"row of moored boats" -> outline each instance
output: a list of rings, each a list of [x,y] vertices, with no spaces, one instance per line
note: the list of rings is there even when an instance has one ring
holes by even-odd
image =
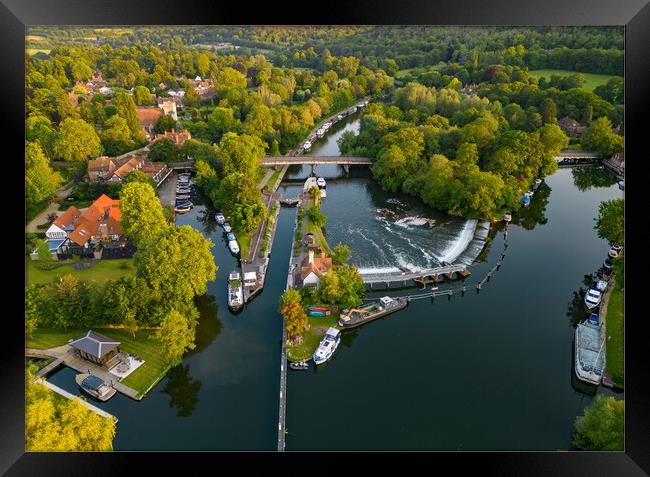
[[[175,212],[180,213],[188,212],[193,208],[193,204],[191,201],[191,196],[194,190],[194,184],[190,173],[182,173],[178,175],[176,189]]]
[[[302,149],[303,152],[307,152],[310,150],[317,138],[322,138],[333,125],[345,117],[358,111],[364,108],[369,104],[369,100],[366,99],[346,110],[340,113],[334,118],[327,121],[313,134],[309,136],[303,144]]]
[[[589,288],[585,295],[584,302],[586,309],[591,313],[587,319],[577,325],[575,336],[575,373],[579,380],[590,384],[597,385],[601,382],[605,366],[605,338],[599,311],[602,298],[608,286],[613,273],[612,269],[613,261],[621,252],[621,246],[613,244],[608,252],[608,256],[605,260],[598,281],[595,286]]]

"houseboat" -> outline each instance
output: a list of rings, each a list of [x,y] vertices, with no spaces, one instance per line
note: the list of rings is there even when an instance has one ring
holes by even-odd
[[[236,311],[242,308],[244,303],[243,298],[243,290],[241,278],[239,272],[234,271],[229,274],[228,289],[228,306],[231,310]]]
[[[321,341],[317,349],[313,355],[313,360],[316,365],[321,364],[327,361],[332,357],[340,342],[340,330],[333,327],[330,327],[327,331],[324,338]]]
[[[602,292],[596,288],[590,288],[587,292],[584,300],[586,307],[590,310],[596,307],[600,304],[602,296]]]
[[[599,316],[593,312],[589,318],[577,326],[575,334],[575,372],[577,377],[582,381],[595,385],[600,384],[602,377],[605,364],[605,353],[604,344],[605,342],[599,320]]]
[[[106,401],[116,394],[116,389],[98,377],[93,375],[84,373],[85,374],[78,374],[75,378],[75,380],[82,390],[91,396],[101,401]]]
[[[403,298],[394,299],[390,297],[386,296],[379,299],[379,302],[372,303],[361,307],[362,308],[345,309],[341,314],[338,322],[339,326],[346,328],[356,327],[404,308],[408,305],[408,300]]]

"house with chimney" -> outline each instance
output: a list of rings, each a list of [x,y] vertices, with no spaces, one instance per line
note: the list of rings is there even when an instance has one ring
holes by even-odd
[[[300,277],[302,286],[317,287],[320,282],[321,278],[332,270],[333,266],[332,257],[327,257],[319,245],[313,243],[308,245],[308,253],[301,263],[300,272]]]
[[[172,99],[164,99],[158,102],[158,106],[162,111],[165,115],[169,116],[176,121],[178,120],[177,111],[177,107],[176,102]]]
[[[178,147],[182,146],[184,143],[186,141],[192,137],[190,132],[186,130],[178,132],[173,127],[171,131],[167,131],[163,134],[157,134],[152,141],[152,143],[164,138],[169,139]]]
[[[148,175],[154,182],[157,187],[169,175],[171,171],[164,162],[147,162],[145,153],[130,152],[121,156],[115,157],[109,157],[103,156],[88,161],[87,178],[88,182],[102,182],[117,183],[122,182],[127,175],[132,172],[138,170]]]

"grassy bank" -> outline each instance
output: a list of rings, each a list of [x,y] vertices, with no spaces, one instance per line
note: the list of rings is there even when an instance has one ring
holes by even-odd
[[[83,269],[79,270],[72,267],[73,262],[54,262],[53,268],[49,270],[41,269],[37,261],[26,258],[26,271],[27,285],[36,284],[46,284],[55,281],[58,277],[66,275],[72,275],[81,280],[90,282],[93,281],[101,285],[110,280],[116,279],[125,276],[135,274],[135,267],[132,259],[120,259],[100,260],[88,269]]]
[[[302,335],[303,338],[301,344],[296,346],[287,345],[287,356],[288,360],[293,362],[311,359],[325,333],[329,327],[336,327],[338,319],[338,314],[333,313],[329,316],[325,317],[308,317],[310,324],[310,329]]]
[[[307,214],[307,224],[306,228],[307,232],[313,234],[315,239],[316,243],[319,244],[326,254],[330,254],[331,250],[323,233],[322,228],[313,223]],[[313,199],[309,198],[307,203],[306,210],[315,205]]]
[[[606,332],[608,337],[612,337],[606,343],[606,362],[607,368],[615,384],[622,388],[624,384],[624,295],[617,282],[610,294],[607,305],[606,322]]]
[[[617,77],[613,75],[586,73],[566,70],[548,69],[539,70],[529,71],[529,76],[537,78],[546,77],[547,80],[550,80],[551,75],[556,74],[560,76],[570,76],[579,73],[585,76],[586,81],[581,87],[590,91],[599,86],[605,84],[612,78]]]
[[[135,339],[130,331],[124,329],[102,328],[92,328],[105,336],[120,341],[120,348],[127,353],[139,355],[146,362],[124,379],[122,383],[138,391],[141,396],[157,383],[169,371],[169,366],[161,353],[161,345],[154,337],[155,330],[143,330],[136,332]],[[43,329],[36,330],[31,338],[27,338],[27,348],[45,349],[63,345],[71,339],[75,339],[87,332],[87,328],[80,328],[64,330],[58,329]]]

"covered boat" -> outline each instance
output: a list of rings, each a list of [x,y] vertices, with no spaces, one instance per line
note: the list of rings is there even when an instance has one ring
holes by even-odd
[[[101,401],[106,401],[112,397],[116,393],[116,389],[114,388],[108,383],[96,376],[84,373],[85,374],[78,374],[75,378],[75,380],[82,390]]]
[[[228,291],[228,307],[233,310],[238,310],[242,307],[244,303],[243,298],[243,290],[241,278],[239,272],[234,271],[229,274]]]
[[[605,351],[604,346],[605,342],[597,314],[591,314],[589,318],[577,326],[575,336],[575,372],[577,377],[582,381],[595,385],[600,384],[602,377],[605,364]]]
[[[385,296],[380,298],[379,302],[370,303],[359,308],[345,309],[341,314],[338,322],[339,326],[347,328],[355,327],[402,309],[408,305],[408,300],[404,298],[394,298]]]
[[[215,219],[217,223],[217,224],[222,225],[224,224],[226,220],[224,215],[220,212],[215,214]]]

